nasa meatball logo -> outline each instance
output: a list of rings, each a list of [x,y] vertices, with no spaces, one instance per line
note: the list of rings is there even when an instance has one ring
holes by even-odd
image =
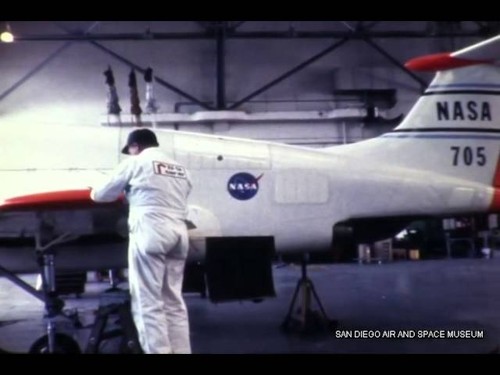
[[[228,191],[233,198],[240,200],[248,200],[254,197],[257,193],[259,189],[259,181],[263,174],[257,177],[255,177],[249,173],[242,172],[234,175],[229,179],[227,187]]]

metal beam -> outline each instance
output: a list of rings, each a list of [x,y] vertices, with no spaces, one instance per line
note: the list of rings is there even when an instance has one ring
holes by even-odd
[[[427,82],[416,75],[416,74],[409,70],[395,58],[386,51],[381,47],[370,39],[368,38],[363,39],[363,40],[387,59],[391,62],[397,67],[408,75],[420,84],[422,92],[427,88],[429,82]]]
[[[428,85],[428,83],[410,71],[396,59],[381,47],[370,39],[367,37],[362,39],[376,50],[396,66],[407,74],[421,85],[422,93]],[[345,21],[340,21],[347,29],[353,32],[357,31],[347,22]]]
[[[208,31],[209,28],[204,21],[195,21],[196,24],[205,31]]]
[[[13,283],[25,291],[41,301],[45,303],[45,298],[42,292],[39,291],[29,284],[23,280],[18,276],[4,267],[0,265],[0,275],[6,278]]]
[[[221,110],[226,109],[225,77],[225,40],[226,36],[225,29],[225,25],[217,31],[216,38],[216,103],[216,109]]]
[[[478,26],[479,30],[481,30],[485,28],[486,26],[487,28],[487,23],[484,23],[480,21],[471,21],[474,23]]]
[[[187,99],[188,99],[199,105],[203,108],[210,110],[214,108],[209,106],[205,103],[185,92],[168,82],[156,76],[154,78],[157,83],[165,87]],[[120,55],[108,48],[92,40],[88,40],[88,42],[103,51],[130,67],[135,69],[144,74],[146,70],[145,68],[141,67]],[[63,25],[59,24],[57,26],[71,35],[75,35]]]
[[[346,37],[341,40],[336,42],[324,50],[308,59],[290,70],[284,73],[275,79],[243,98],[228,107],[231,110],[236,108],[277,84],[299,71],[328,54],[342,45],[350,39]]]
[[[398,30],[384,31],[365,30],[351,32],[343,31],[305,31],[295,30],[291,34],[289,30],[283,31],[255,31],[233,32],[227,34],[227,38],[234,39],[338,39],[347,37],[351,39],[364,39],[368,37],[374,39],[405,39],[467,37],[483,37],[488,36],[487,32],[481,29],[469,31],[440,31],[433,33],[425,30],[419,31]],[[74,34],[70,35],[58,34],[16,34],[16,42],[39,41],[120,41],[129,40],[133,41],[168,40],[204,40],[213,39],[214,34],[207,32],[171,32],[167,33],[163,32],[147,32],[142,33],[138,33],[84,34]]]
[[[374,28],[380,21],[372,21],[368,23],[365,21],[363,24],[363,29],[365,30],[369,30]]]
[[[235,23],[230,26],[230,30],[233,32],[247,21],[236,21]]]
[[[54,58],[71,45],[74,43],[72,41],[68,41],[58,48],[47,57],[40,63],[16,82],[10,87],[0,94],[0,101],[8,96],[21,86],[27,81],[44,67],[51,62]],[[96,27],[99,22],[94,22],[85,32],[89,32],[95,27]]]
[[[0,101],[4,99],[12,93],[48,64],[57,56],[63,51],[70,46],[74,42],[68,41],[59,47],[40,63],[32,69],[30,71],[17,81],[10,87],[6,90],[0,94]]]

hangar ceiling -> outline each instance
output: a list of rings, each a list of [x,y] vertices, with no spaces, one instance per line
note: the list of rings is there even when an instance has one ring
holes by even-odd
[[[417,83],[422,92],[427,85],[427,81],[407,69],[393,54],[391,47],[383,46],[379,41],[389,39],[411,39],[436,38],[448,40],[452,46],[455,38],[485,38],[500,32],[500,22],[482,21],[247,21],[38,21],[25,22],[16,21],[11,26],[16,42],[46,42],[50,41],[87,42],[126,65],[144,74],[145,68],[100,42],[111,41],[140,41],[149,42],[165,40],[213,40],[216,55],[214,75],[215,79],[215,93],[213,102],[209,103],[192,95],[169,81],[156,77],[157,83],[187,100],[206,110],[230,110],[239,109],[244,104],[344,45],[353,40],[363,41],[377,54],[381,54],[388,64],[393,64]],[[264,40],[268,39],[307,40],[317,39],[334,40],[332,44],[294,66],[258,88],[229,103],[226,93],[226,42],[233,40],[252,40],[250,39]],[[12,87],[0,94],[0,101],[16,88]]]
[[[111,65],[115,73],[119,96],[124,98],[128,96],[126,76],[131,69],[143,74],[148,66],[154,67],[154,78],[159,89],[155,93],[163,115],[190,115],[205,111],[239,111],[243,113],[271,113],[283,123],[294,122],[288,118],[294,114],[300,122],[309,110],[320,115],[334,111],[340,112],[350,106],[361,107],[367,115],[355,114],[348,118],[361,122],[359,135],[344,136],[357,127],[350,125],[336,136],[341,142],[366,137],[362,126],[392,127],[411,106],[430,81],[432,76],[408,71],[403,62],[417,55],[454,50],[500,33],[500,22],[482,21],[8,21],[16,42],[0,46],[0,69],[5,79],[0,84],[0,111],[3,119],[17,124],[34,121],[95,124],[99,118],[102,126],[108,119],[100,117],[105,109],[102,71]],[[345,126],[338,121],[328,119],[328,125],[322,119],[315,129]],[[288,128],[266,125],[265,133],[276,132],[277,136],[288,132]],[[251,131],[257,127],[253,124],[239,129]],[[305,135],[296,133],[294,137],[303,139]],[[323,142],[323,134],[314,137]],[[7,21],[0,21],[0,28],[4,27]]]
[[[92,40],[96,41],[127,40],[161,40],[218,39],[222,38],[231,39],[300,39],[335,38],[363,39],[368,38],[441,38],[468,37],[486,37],[497,34],[500,30],[500,22],[496,21],[339,21],[186,21],[88,21],[52,22],[52,27],[47,31],[36,31],[43,23],[45,28],[50,22],[36,22],[16,22],[21,28],[16,32],[16,41],[25,41]],[[130,32],[130,26],[135,26],[136,31]],[[171,31],[173,26],[177,31]]]

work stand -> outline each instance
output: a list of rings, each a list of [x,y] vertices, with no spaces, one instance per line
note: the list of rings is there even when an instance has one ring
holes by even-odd
[[[307,271],[307,255],[304,255],[301,262],[301,277],[298,281],[290,304],[288,312],[281,326],[284,332],[289,333],[310,334],[325,333],[332,332],[337,326],[338,321],[329,319],[318,295],[312,280],[308,278]],[[319,310],[313,310],[313,302],[319,307]]]
[[[38,290],[23,280],[17,275],[0,264],[0,274],[30,294],[44,303],[45,310],[46,334],[34,341],[29,350],[29,354],[77,354],[82,353],[79,344],[69,335],[62,333],[58,326],[60,317],[70,320],[74,328],[83,328],[76,311],[64,311],[64,302],[58,295],[56,281],[56,263],[58,246],[74,240],[78,237],[71,233],[56,234],[52,226],[40,216],[38,229],[35,235],[35,249],[36,259],[39,266],[42,280],[42,291]],[[130,299],[128,291],[117,289],[118,277],[111,276],[111,289],[102,296],[90,337],[84,353],[98,353],[102,343],[111,338],[122,336],[120,353],[142,353],[137,336],[130,309]],[[114,329],[106,330],[113,322]]]
[[[114,289],[104,293],[101,297],[99,308],[96,313],[96,317],[85,351],[86,354],[98,354],[101,346],[106,340],[121,337],[119,351],[119,353],[126,354],[139,354],[143,353],[139,343],[138,337],[131,313],[130,304],[130,297],[127,290]]]

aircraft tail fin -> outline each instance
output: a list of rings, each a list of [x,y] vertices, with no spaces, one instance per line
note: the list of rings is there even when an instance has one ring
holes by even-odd
[[[407,131],[411,129],[434,132],[443,129],[451,131],[465,131],[490,132],[494,129],[500,129],[500,121],[497,110],[500,100],[500,35],[488,40],[454,52],[429,55],[410,60],[406,65],[409,69],[421,71],[435,71],[436,75],[433,80],[402,123],[395,129],[398,131]]]
[[[500,191],[500,166],[499,162],[500,122],[500,35],[488,40],[452,53],[425,56],[409,61],[407,65],[410,69],[436,71],[434,79],[401,123],[392,131],[372,140],[367,141],[364,146],[360,144],[356,151],[357,155],[375,161],[414,170],[421,170],[496,188]],[[500,193],[497,206],[500,208]]]

